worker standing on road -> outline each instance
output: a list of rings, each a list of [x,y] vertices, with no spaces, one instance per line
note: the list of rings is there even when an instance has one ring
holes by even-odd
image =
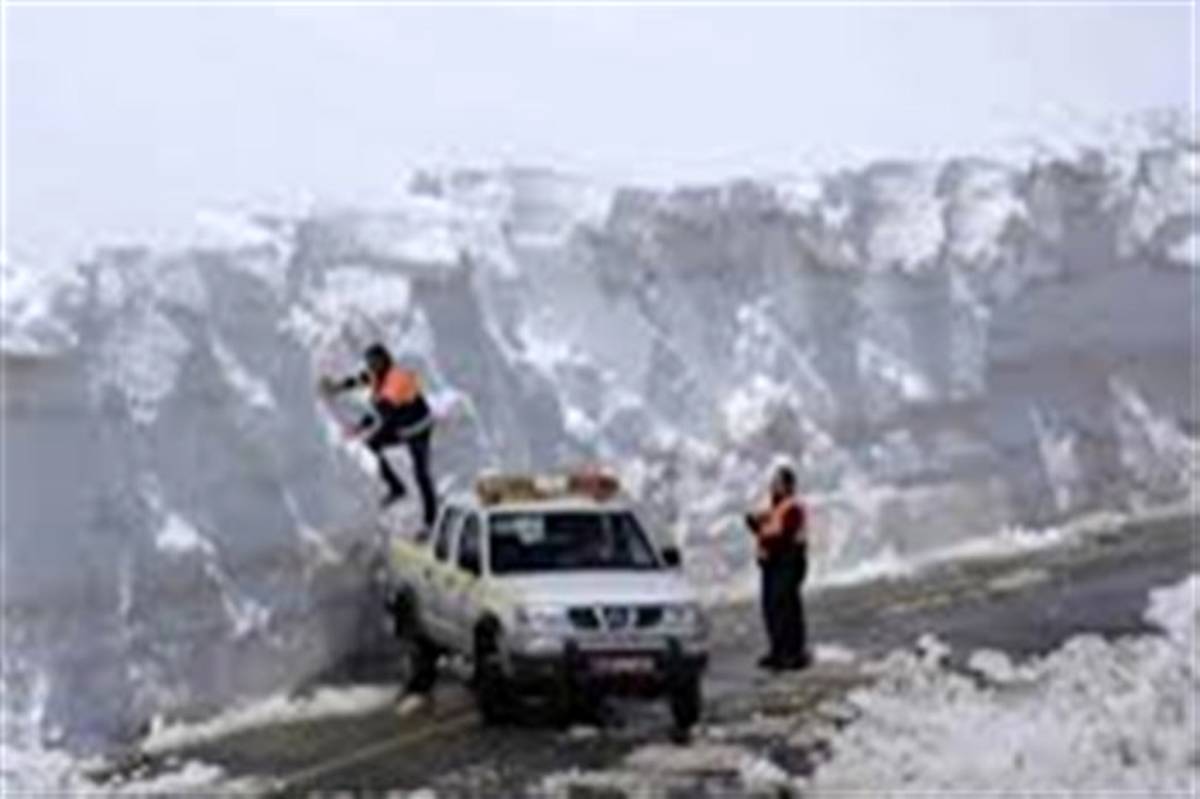
[[[807,569],[807,556],[805,534],[806,521],[804,507],[797,498],[795,473],[790,467],[782,466],[776,470],[770,485],[770,505],[765,511],[746,515],[746,521],[755,538],[761,573],[761,597],[764,620],[770,648],[757,665],[768,670],[794,670],[806,668],[810,663],[801,590]]]
[[[437,498],[430,472],[430,445],[434,422],[430,408],[423,395],[418,374],[396,365],[391,354],[382,344],[376,343],[366,349],[364,356],[366,368],[363,372],[340,380],[322,376],[319,387],[323,394],[330,395],[361,387],[368,387],[375,415],[365,414],[359,422],[346,430],[347,436],[360,437],[377,458],[381,477],[387,485],[388,492],[381,502],[384,507],[405,496],[407,490],[388,462],[384,449],[402,444],[406,445],[412,460],[414,473],[422,499],[425,524],[431,526],[437,514]]]

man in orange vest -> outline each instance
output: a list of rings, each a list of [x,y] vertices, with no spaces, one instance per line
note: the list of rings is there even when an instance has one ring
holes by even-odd
[[[374,343],[363,353],[367,368],[360,373],[341,380],[325,377],[321,378],[320,387],[326,395],[368,386],[375,415],[367,414],[355,425],[348,426],[347,436],[360,437],[377,458],[381,477],[387,485],[388,492],[381,503],[385,507],[406,495],[406,489],[386,458],[384,450],[400,444],[407,444],[422,500],[425,523],[431,526],[437,514],[437,497],[429,469],[430,443],[434,421],[431,411],[423,395],[418,374],[395,364],[390,352],[382,344]]]
[[[746,522],[755,538],[761,573],[761,592],[762,610],[769,643],[769,652],[759,660],[759,666],[769,670],[794,670],[806,668],[810,663],[801,590],[807,569],[807,558],[805,534],[806,521],[804,508],[796,496],[796,477],[791,467],[781,466],[775,471],[770,488],[770,505],[765,511],[746,515]]]

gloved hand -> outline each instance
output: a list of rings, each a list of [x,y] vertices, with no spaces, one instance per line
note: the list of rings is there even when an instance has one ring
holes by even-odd
[[[338,388],[338,381],[329,376],[322,375],[319,379],[317,386],[318,390],[322,395],[331,396],[337,392]]]

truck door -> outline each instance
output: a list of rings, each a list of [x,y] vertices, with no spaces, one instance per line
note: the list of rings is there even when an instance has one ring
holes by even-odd
[[[448,608],[446,597],[454,566],[451,559],[454,539],[462,518],[462,511],[452,506],[447,506],[435,531],[432,545],[431,558],[422,565],[421,574],[422,587],[421,592],[422,615],[428,631],[439,643],[452,643],[450,621],[447,615]]]
[[[455,645],[463,651],[468,651],[473,644],[473,627],[479,615],[480,606],[479,591],[483,560],[481,524],[477,513],[467,510],[460,525],[455,550],[455,568],[451,584],[445,594],[448,618],[453,630]]]

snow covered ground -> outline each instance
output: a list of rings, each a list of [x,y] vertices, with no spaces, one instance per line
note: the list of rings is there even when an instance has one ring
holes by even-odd
[[[191,793],[256,794],[266,787],[266,781],[250,779],[230,779],[220,767],[195,760],[183,760],[169,753],[235,734],[268,727],[315,720],[362,715],[395,704],[398,693],[397,686],[351,685],[342,687],[324,686],[301,696],[276,695],[231,707],[216,716],[197,723],[167,723],[158,718],[138,748],[143,765],[127,764],[96,758],[79,758],[62,749],[46,747],[37,742],[4,740],[0,754],[0,795],[16,797],[35,794],[88,795],[107,797],[186,794]],[[151,768],[146,758],[166,757]]]
[[[107,250],[61,275],[27,264],[4,264],[0,337],[4,431],[4,721],[6,740],[44,741],[82,751],[106,750],[138,737],[157,716],[199,718],[301,685],[350,652],[370,646],[375,610],[365,589],[377,539],[371,520],[377,485],[312,391],[318,373],[352,369],[363,346],[378,337],[424,374],[443,417],[434,458],[444,484],[464,484],[480,467],[539,468],[599,461],[615,464],[657,533],[680,540],[696,583],[736,591],[754,567],[738,520],[776,458],[794,460],[813,511],[816,580],[910,564],[1012,529],[1043,529],[1092,511],[1134,512],[1183,497],[1199,473],[1190,318],[1197,298],[1194,207],[1200,152],[1181,118],[1118,141],[1010,162],[966,157],[937,163],[882,162],[797,181],[742,181],[672,190],[614,188],[536,168],[422,174],[390,202],[371,208],[323,208],[302,215],[209,219],[193,248],[164,253],[135,247]]]
[[[804,719],[774,715],[702,730],[697,745],[682,748],[656,744],[635,751],[615,769],[591,772],[569,771],[548,776],[534,787],[536,794],[562,798],[590,788],[620,796],[666,796],[678,791],[697,796],[1042,796],[1053,795],[1193,797],[1200,783],[1200,740],[1197,736],[1197,705],[1200,700],[1200,675],[1196,660],[1196,636],[1200,621],[1200,573],[1151,592],[1145,617],[1164,633],[1108,641],[1091,635],[1076,636],[1052,653],[1015,664],[1001,652],[982,650],[970,654],[966,671],[948,665],[948,648],[932,636],[921,640],[915,650],[899,650],[877,661],[855,663],[869,683],[821,707]],[[763,752],[761,741],[790,734],[793,748],[817,752],[813,774],[792,773]]]
[[[98,768],[99,762],[81,761],[62,751],[36,751],[24,749],[5,755],[3,791],[5,796],[69,796],[120,797],[190,795],[217,790],[239,791],[238,785],[221,786],[223,773],[219,768],[196,762],[182,763],[157,776],[149,778],[134,778],[102,786],[88,776],[89,766]]]

